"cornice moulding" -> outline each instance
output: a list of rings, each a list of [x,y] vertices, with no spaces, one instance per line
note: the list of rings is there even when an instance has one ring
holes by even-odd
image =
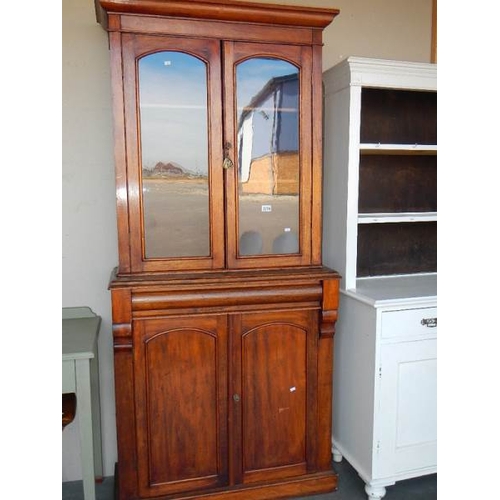
[[[97,10],[106,13],[148,15],[170,17],[197,18],[237,22],[297,26],[322,29],[332,22],[333,18],[340,13],[338,9],[301,6],[295,6],[233,1],[204,0],[95,0]]]
[[[324,72],[325,89],[327,93],[334,93],[351,86],[376,87],[406,89],[420,88],[418,89],[433,91],[437,90],[437,65],[433,63],[426,63],[402,61],[356,57],[348,57],[335,66]]]

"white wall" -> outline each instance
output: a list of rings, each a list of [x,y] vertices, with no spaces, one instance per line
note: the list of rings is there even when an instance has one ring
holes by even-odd
[[[107,35],[95,21],[92,0],[63,0],[63,51],[62,55],[63,73],[62,140],[63,144],[62,185],[62,307],[87,305],[102,318],[99,345],[104,471],[105,476],[113,475],[113,469],[116,458],[116,440],[110,299],[107,287],[112,268],[117,265],[117,257],[112,139],[112,124],[110,102],[110,78]],[[63,481],[81,479],[78,440],[78,423],[76,419],[63,433],[62,473]]]
[[[110,272],[117,263],[117,237],[115,217],[115,207],[110,80],[107,35],[95,21],[94,0],[63,0],[62,39],[63,90],[62,239],[62,306],[66,307],[87,305],[103,318],[99,342],[104,469],[105,476],[113,475],[116,458],[116,440],[110,298],[107,288]],[[339,8],[341,13],[325,31],[324,70],[350,55],[429,62],[431,47],[431,0],[313,0],[279,0],[281,4],[318,6]],[[62,452],[63,464],[62,481],[81,479],[78,451],[78,422],[76,421],[64,430]]]
[[[326,70],[348,56],[361,56],[423,62],[430,62],[431,48],[432,0],[276,0],[257,0],[263,3],[276,3],[317,7],[337,8],[341,12],[324,31],[324,47],[323,66]]]

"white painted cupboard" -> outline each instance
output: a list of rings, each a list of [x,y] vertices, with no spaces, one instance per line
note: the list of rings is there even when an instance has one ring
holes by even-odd
[[[350,57],[324,73],[325,101],[323,259],[326,264],[339,270],[342,276],[339,320],[336,329],[333,431],[332,439],[334,460],[347,459],[365,481],[368,499],[380,499],[386,494],[386,487],[400,480],[436,472],[437,267],[436,260],[437,207],[436,64],[429,64]]]

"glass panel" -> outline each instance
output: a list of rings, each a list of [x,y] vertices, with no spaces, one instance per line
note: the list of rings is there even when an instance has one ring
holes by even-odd
[[[163,51],[143,57],[139,62],[139,88],[142,166],[142,192],[146,258],[205,256],[210,255],[208,171],[207,104],[207,73],[205,63],[193,56],[184,53]]]
[[[299,69],[288,62],[272,58],[252,58],[237,65],[236,80],[237,92],[238,156],[239,201],[238,205],[239,229],[239,255],[278,254],[299,253],[299,195],[300,187],[299,164]]]

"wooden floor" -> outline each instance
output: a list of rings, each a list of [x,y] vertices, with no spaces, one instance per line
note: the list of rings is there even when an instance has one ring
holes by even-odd
[[[367,500],[367,496],[364,490],[364,483],[347,461],[343,460],[340,464],[335,462],[333,466],[339,475],[339,486],[337,491],[332,493],[306,497],[300,497],[296,500]],[[437,475],[435,474],[399,482],[387,488],[387,492],[383,500],[437,500]],[[83,486],[81,481],[74,481],[62,483],[62,500],[83,500]],[[114,500],[114,482],[113,477],[106,477],[102,483],[96,485],[96,500]]]

